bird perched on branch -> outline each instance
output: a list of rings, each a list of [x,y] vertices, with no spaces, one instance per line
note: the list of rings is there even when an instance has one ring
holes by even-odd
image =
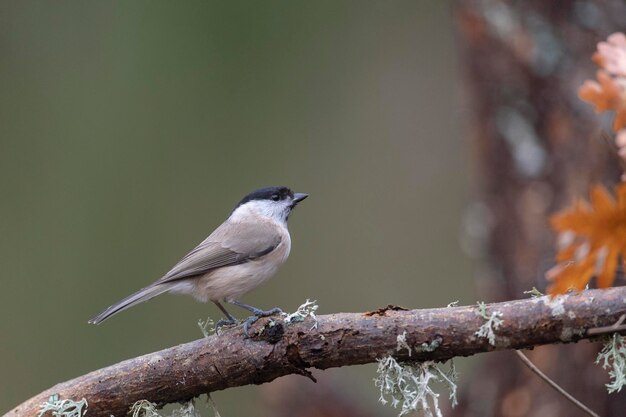
[[[166,292],[189,294],[201,302],[211,301],[216,304],[226,317],[217,323],[216,328],[239,322],[224,308],[222,301],[248,310],[254,314],[244,321],[244,331],[248,335],[248,328],[259,318],[283,312],[277,307],[266,311],[238,302],[239,298],[272,277],[289,256],[291,245],[290,235],[287,226],[288,217],[297,204],[309,196],[305,193],[293,193],[289,188],[276,186],[259,189],[247,195],[240,201],[227,219],[201,243],[184,257],[166,274],[162,278],[111,306],[88,322],[98,324],[117,313]]]

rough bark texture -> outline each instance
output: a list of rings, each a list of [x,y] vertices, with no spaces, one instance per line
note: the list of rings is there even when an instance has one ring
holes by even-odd
[[[489,229],[483,252],[488,261],[479,278],[479,298],[491,300],[514,299],[531,287],[545,288],[544,272],[553,264],[553,237],[548,224],[549,215],[569,203],[577,196],[586,196],[591,184],[600,181],[607,185],[613,185],[619,178],[618,162],[599,128],[600,117],[594,114],[590,105],[579,100],[576,93],[584,79],[594,78],[596,69],[590,58],[598,43],[614,31],[625,31],[626,5],[623,1],[525,1],[521,2],[469,0],[456,3],[456,14],[461,67],[465,77],[467,113],[479,177],[476,221],[481,222],[478,230]],[[492,355],[476,371],[475,379],[489,382],[474,385],[462,391],[460,406],[447,414],[454,416],[577,416],[583,414],[546,387],[544,383],[507,357]],[[582,345],[573,349],[555,346],[536,350],[529,356],[533,361],[541,363],[544,370],[571,393],[602,415],[622,415],[626,405],[624,393],[608,395],[602,383],[601,371],[592,365],[597,349]]]
[[[274,326],[262,328],[269,320],[260,321],[255,328],[260,335],[250,339],[244,338],[240,327],[225,331],[222,335],[209,337],[122,362],[58,385],[34,397],[7,413],[5,417],[35,417],[40,406],[56,393],[62,399],[78,400],[85,398],[88,402],[87,417],[124,416],[134,402],[144,399],[161,404],[189,399],[205,393],[237,386],[267,382],[281,376],[295,373],[310,376],[308,368],[326,369],[332,367],[369,363],[390,354],[401,360],[429,360],[444,361],[457,356],[467,356],[487,351],[525,348],[546,344],[574,342],[587,337],[587,329],[613,325],[626,311],[626,287],[604,290],[593,290],[552,299],[545,297],[487,305],[487,315],[499,312],[504,323],[495,331],[497,336],[494,345],[475,334],[487,321],[478,314],[478,306],[405,311],[390,307],[367,313],[348,313],[320,316],[318,329],[311,329],[313,320],[287,326],[278,321]],[[399,347],[397,338],[405,332],[410,351]]]

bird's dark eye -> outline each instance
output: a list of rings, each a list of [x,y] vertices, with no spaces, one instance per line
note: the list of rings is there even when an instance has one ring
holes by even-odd
[[[272,200],[274,201],[278,201],[280,200],[280,196],[277,194],[273,194],[271,197]]]

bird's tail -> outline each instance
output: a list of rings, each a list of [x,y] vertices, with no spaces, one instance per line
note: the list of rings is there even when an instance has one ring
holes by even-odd
[[[167,284],[155,284],[142,289],[111,306],[99,314],[88,321],[88,323],[94,324],[98,324],[112,316],[128,308],[157,296],[171,289],[171,285]]]

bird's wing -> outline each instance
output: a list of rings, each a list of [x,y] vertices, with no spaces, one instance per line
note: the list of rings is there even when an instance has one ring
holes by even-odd
[[[168,282],[206,273],[213,269],[240,264],[267,254],[274,250],[281,241],[281,236],[278,230],[270,224],[258,223],[239,223],[235,225],[224,224],[214,231],[206,240],[201,243],[182,259],[165,275],[157,283]],[[232,231],[237,231],[237,235],[232,235]],[[225,235],[228,230],[229,235]]]

